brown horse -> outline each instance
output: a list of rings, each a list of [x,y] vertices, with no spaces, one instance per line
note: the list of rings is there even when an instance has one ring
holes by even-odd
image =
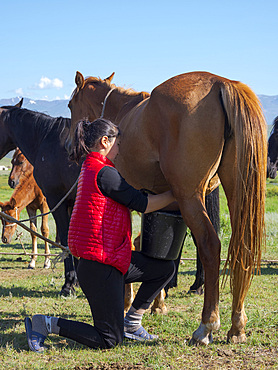
[[[0,201],[0,206],[3,212],[12,217],[19,219],[19,216],[22,210],[26,207],[29,218],[35,216],[38,209],[43,213],[48,212],[48,206],[45,198],[37,184],[33,176],[33,167],[17,147],[13,156],[12,161],[13,166],[9,177],[16,187],[9,201],[2,203]],[[17,224],[9,222],[3,219],[2,220],[3,227],[2,234],[2,243],[9,244],[14,233],[17,227]],[[35,268],[37,257],[37,237],[31,233],[32,243],[32,258],[27,268]],[[48,215],[44,215],[42,218],[41,231],[44,237],[48,238],[49,234],[48,219]],[[37,232],[36,219],[30,220],[30,229]],[[50,260],[48,256],[45,256],[44,268],[50,268]],[[50,254],[49,246],[47,242],[45,242],[45,254]]]
[[[125,179],[138,189],[145,188],[157,193],[171,188],[176,198],[185,222],[195,236],[200,256],[205,272],[205,285],[204,304],[200,326],[193,334],[192,343],[209,344],[212,340],[212,332],[220,327],[219,306],[219,291],[220,241],[209,219],[205,206],[205,194],[219,184],[219,178],[226,194],[231,220],[232,232],[227,259],[224,270],[229,269],[233,297],[232,310],[232,325],[227,338],[233,342],[246,342],[245,327],[247,320],[244,308],[244,301],[254,273],[260,265],[261,249],[265,239],[264,217],[267,152],[266,125],[259,101],[251,89],[242,83],[204,72],[192,72],[173,77],[155,88],[149,97],[146,93],[138,93],[110,84],[114,74],[104,80],[90,76],[85,80],[81,73],[77,72],[75,81],[77,86],[69,103],[72,115],[71,126],[66,145],[70,153],[77,120],[87,117],[92,121],[102,115],[118,124],[121,131],[121,144],[116,166]]]
[[[9,175],[8,182],[9,186],[14,189],[24,178],[29,178],[33,176],[33,167],[27,159],[23,154],[19,148],[16,148],[11,161],[12,165],[12,167],[11,171]]]

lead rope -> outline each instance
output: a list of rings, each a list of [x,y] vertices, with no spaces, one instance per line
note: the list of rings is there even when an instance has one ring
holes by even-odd
[[[34,216],[30,217],[29,219],[21,220],[21,222],[24,222],[29,221],[36,218],[41,217],[45,215],[47,215],[54,212],[68,196],[73,190],[76,186],[78,182],[79,178],[79,175],[77,179],[75,182],[68,192],[65,195],[56,205],[55,207],[48,212],[44,213]]]
[[[100,117],[102,119],[104,115],[104,112],[107,101],[108,98],[115,88],[112,88],[107,94],[104,100],[103,105],[102,111]]]

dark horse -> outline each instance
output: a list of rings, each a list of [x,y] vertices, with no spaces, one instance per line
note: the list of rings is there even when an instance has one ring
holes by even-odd
[[[268,150],[267,169],[267,177],[273,179],[277,176],[278,164],[278,116],[277,116],[274,121],[273,125],[268,142]]]
[[[21,109],[22,100],[14,107],[4,107],[0,108],[0,129],[1,133],[0,142],[0,158],[2,158],[10,151],[18,147],[33,166],[34,168],[33,174],[36,181],[46,198],[50,209],[54,208],[73,185],[78,177],[81,168],[68,159],[68,154],[64,147],[64,142],[67,135],[70,124],[70,119],[64,118],[54,118],[41,113],[35,112],[25,109]],[[76,193],[75,189],[60,206],[52,213],[55,220],[61,244],[67,246],[67,238],[71,209],[73,205]],[[61,290],[61,294],[67,295],[74,290],[74,286],[76,279],[73,257],[71,255],[64,260],[65,270],[65,282]]]

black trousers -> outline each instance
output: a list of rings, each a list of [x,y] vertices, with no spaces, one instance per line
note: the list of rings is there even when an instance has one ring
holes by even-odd
[[[80,286],[88,301],[91,309],[94,325],[90,325],[85,323],[59,318],[58,323],[60,330],[59,335],[76,341],[92,348],[111,348],[118,344],[122,343],[124,332],[124,283],[142,282],[134,300],[133,305],[136,309],[142,308],[146,310],[157,295],[171,279],[175,271],[175,266],[173,261],[167,261],[155,259],[146,256],[139,252],[133,251],[130,266],[127,273],[124,275],[114,267],[89,260],[81,259],[79,261],[77,272],[78,279]]]

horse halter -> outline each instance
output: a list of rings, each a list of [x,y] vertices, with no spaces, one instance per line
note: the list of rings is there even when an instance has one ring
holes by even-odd
[[[104,100],[103,105],[102,111],[100,117],[102,119],[104,115],[104,112],[107,101],[108,98],[115,88],[112,88],[112,89],[108,91],[107,95],[106,95]]]

